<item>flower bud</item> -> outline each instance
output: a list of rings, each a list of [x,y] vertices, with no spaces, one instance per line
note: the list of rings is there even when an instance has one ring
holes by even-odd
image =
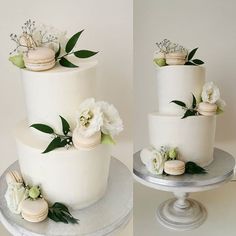
[[[37,199],[40,195],[40,193],[41,195],[40,190],[38,186],[34,186],[30,188],[29,193],[29,197],[33,199]]]
[[[174,149],[170,149],[168,153],[169,158],[174,159],[177,157],[177,152],[175,148]]]

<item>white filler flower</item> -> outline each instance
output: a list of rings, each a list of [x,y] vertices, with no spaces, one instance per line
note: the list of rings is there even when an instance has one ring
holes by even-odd
[[[103,124],[101,128],[102,133],[110,135],[112,137],[113,137],[119,134],[123,129],[123,123],[116,108],[113,105],[103,101],[99,101],[101,102],[97,102],[97,104],[100,108],[102,113],[103,119]]]
[[[151,173],[155,175],[160,175],[163,173],[164,169],[164,164],[166,160],[165,159],[161,154],[160,152],[153,148],[149,148],[147,149],[143,149],[140,154],[141,159],[142,161],[146,166],[147,170]]]
[[[15,214],[20,214],[21,212],[21,204],[27,197],[28,199],[28,190],[25,188],[24,187],[22,183],[10,183],[8,186],[7,193],[6,191],[5,198],[7,202],[8,207],[11,212]]]
[[[208,82],[203,86],[203,90],[201,95],[203,102],[207,102],[213,104],[215,104],[220,98],[220,92],[218,87],[212,82]]]
[[[95,101],[95,99],[93,98],[89,98],[80,104],[78,113],[77,118],[77,125],[78,131],[82,136],[87,138],[92,136],[93,135],[97,132],[101,130],[101,126],[103,125],[103,118],[102,113],[100,108]]]

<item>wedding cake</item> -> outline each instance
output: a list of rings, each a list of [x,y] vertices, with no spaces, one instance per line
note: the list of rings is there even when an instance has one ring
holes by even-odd
[[[12,56],[10,60],[21,69],[21,77],[24,91],[27,114],[26,120],[20,122],[15,130],[20,169],[24,181],[8,181],[9,186],[6,195],[9,208],[14,212],[21,213],[19,209],[25,199],[31,199],[44,198],[49,205],[56,203],[64,204],[74,209],[80,209],[88,206],[96,202],[103,197],[107,188],[111,155],[111,146],[114,142],[113,138],[124,128],[118,113],[114,106],[103,101],[96,101],[96,74],[97,60],[81,60],[93,56],[97,53],[89,50],[76,50],[75,46],[83,30],[66,40],[57,34],[49,32],[42,33],[42,28],[38,33],[34,22],[29,20],[22,28],[24,33],[20,36],[11,35],[12,40],[17,42],[17,55]],[[66,212],[59,220],[56,214],[48,216],[55,221],[71,220]],[[27,48],[27,51],[19,52],[19,47]],[[79,58],[78,65],[74,61],[73,56]],[[48,34],[45,44],[43,37]],[[67,208],[59,206],[61,211]],[[53,51],[56,44],[57,50]]]
[[[216,115],[222,111],[225,102],[220,97],[219,88],[212,82],[206,82],[205,77],[205,68],[202,61],[198,59],[192,59],[196,52],[197,48],[193,50],[189,53],[185,48],[168,40],[164,40],[160,43],[158,43],[159,51],[155,54],[154,61],[157,66],[156,80],[157,82],[157,99],[158,111],[148,114],[149,139],[151,147],[142,150],[141,155],[142,161],[153,174],[162,174],[164,170],[164,162],[173,159],[177,159],[186,163],[192,162],[202,167],[209,165],[213,160],[213,154],[216,123]]]

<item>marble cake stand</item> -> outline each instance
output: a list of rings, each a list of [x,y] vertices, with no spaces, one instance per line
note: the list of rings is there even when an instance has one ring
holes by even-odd
[[[207,211],[203,205],[195,200],[188,198],[190,192],[198,192],[213,189],[218,187],[232,179],[234,174],[235,160],[230,154],[222,150],[215,148],[214,151],[214,161],[208,166],[205,168],[208,170],[207,174],[199,175],[191,175],[187,174],[179,176],[156,176],[149,173],[140,158],[140,152],[134,153],[134,178],[140,183],[151,188],[174,193],[175,197],[174,199],[170,199],[160,204],[157,210],[156,215],[159,222],[166,227],[174,230],[178,230],[182,231],[189,230],[199,227],[206,219],[207,215]]]
[[[132,215],[132,175],[126,166],[116,159],[112,158],[110,170],[109,182],[107,191],[104,197],[94,205],[84,209],[76,211],[71,211],[72,215],[79,219],[80,223],[77,225],[66,224],[60,223],[56,223],[48,219],[40,223],[31,223],[24,220],[18,215],[14,215],[8,210],[4,196],[7,187],[5,179],[5,173],[10,170],[19,169],[18,162],[16,162],[10,166],[0,178],[0,220],[10,233],[16,236],[83,236],[95,236],[112,235],[122,229],[129,221]]]

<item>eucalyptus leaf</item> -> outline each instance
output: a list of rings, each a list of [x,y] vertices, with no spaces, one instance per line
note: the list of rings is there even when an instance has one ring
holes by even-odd
[[[191,61],[197,65],[201,65],[205,63],[199,59],[195,59]]]
[[[59,137],[57,137],[53,139],[43,153],[44,154],[49,152],[57,148],[62,147],[60,146],[61,144],[61,138]]]
[[[66,118],[64,118],[61,116],[60,116],[62,124],[62,128],[64,135],[67,135],[70,130],[70,126],[69,123],[64,119]]]
[[[59,56],[61,52],[61,46],[59,42],[59,46],[58,50],[55,55],[55,59],[56,61]]]
[[[183,102],[178,100],[174,100],[169,103],[174,103],[182,107],[187,108],[186,104]]]
[[[187,65],[192,65],[196,66],[197,65],[191,62],[192,61],[188,61],[184,64]]]
[[[195,110],[188,109],[185,113],[183,117],[181,119],[187,118],[187,117],[191,116],[195,116],[197,113],[197,111]]]
[[[194,94],[192,94],[193,99],[192,104],[192,109],[195,109],[196,107],[197,102],[196,101],[196,96],[195,98]]]
[[[61,65],[65,67],[74,68],[78,67],[78,66],[72,63],[67,59],[64,57],[62,57],[59,61],[60,65]]]
[[[99,52],[96,52],[88,50],[81,50],[74,52],[74,55],[79,58],[88,58],[93,56],[97,54]]]
[[[189,61],[193,58],[195,54],[198,49],[199,48],[194,48],[188,55],[188,61]]]
[[[68,41],[65,48],[66,53],[68,53],[72,51],[72,50],[75,46],[80,36],[84,30],[83,30],[79,32],[78,32],[71,37]]]
[[[43,124],[34,124],[29,127],[31,127],[36,129],[42,132],[50,134],[53,134],[54,132],[53,128],[50,127],[50,126]]]
[[[110,135],[102,133],[101,138],[101,143],[104,144],[115,144],[115,142]]]
[[[197,165],[196,163],[192,162],[187,162],[185,165],[185,173],[192,174],[203,174],[207,173],[206,169],[203,168]]]

